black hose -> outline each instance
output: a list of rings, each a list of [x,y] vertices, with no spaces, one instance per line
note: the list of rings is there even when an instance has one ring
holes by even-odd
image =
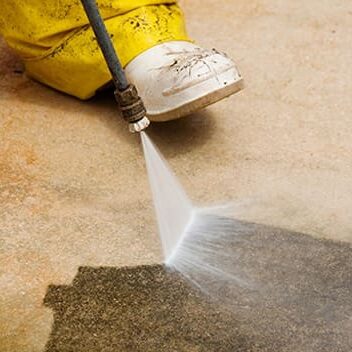
[[[82,3],[91,26],[94,32],[104,57],[112,76],[114,84],[119,91],[124,91],[129,85],[125,74],[115,50],[102,18],[100,14],[95,0],[81,0]]]

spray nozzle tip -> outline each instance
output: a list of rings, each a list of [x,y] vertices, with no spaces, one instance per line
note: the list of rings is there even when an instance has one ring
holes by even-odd
[[[143,118],[135,122],[133,122],[129,123],[129,130],[131,133],[135,133],[140,132],[144,130],[149,126],[150,122],[150,121],[145,115]]]

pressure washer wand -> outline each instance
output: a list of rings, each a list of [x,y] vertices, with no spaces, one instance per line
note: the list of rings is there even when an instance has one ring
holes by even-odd
[[[102,18],[95,0],[81,0],[87,16],[97,39],[98,44],[102,52],[111,74],[116,89],[114,93],[117,102],[120,108],[123,117],[129,124],[129,129],[131,133],[140,132],[149,126],[150,122],[146,115],[146,110],[142,100],[139,96],[136,88],[133,84],[129,83],[113,45]]]

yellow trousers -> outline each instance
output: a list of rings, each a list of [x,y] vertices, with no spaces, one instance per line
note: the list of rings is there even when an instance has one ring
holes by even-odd
[[[0,19],[0,33],[5,39],[10,47],[16,51],[24,61],[27,74],[41,82],[59,90],[82,99],[87,99],[94,95],[97,90],[112,79],[82,6],[79,0],[5,0],[1,2]],[[186,32],[182,12],[174,0],[98,0],[97,2],[108,31],[121,61],[124,66],[140,53],[160,43],[175,40],[189,40]]]

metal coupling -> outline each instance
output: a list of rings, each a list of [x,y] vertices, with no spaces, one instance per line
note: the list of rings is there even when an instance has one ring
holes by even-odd
[[[142,100],[139,96],[136,88],[134,85],[130,84],[125,90],[121,91],[116,89],[114,93],[116,100],[121,110],[122,116],[129,124],[129,129],[131,133],[140,132],[149,126],[150,122],[146,115],[146,110]]]

